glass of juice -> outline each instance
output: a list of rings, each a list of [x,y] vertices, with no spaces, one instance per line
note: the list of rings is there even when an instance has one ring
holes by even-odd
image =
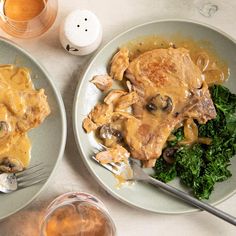
[[[40,236],[116,236],[116,231],[115,226],[106,208],[102,202],[98,199],[92,195],[82,192],[70,192],[60,196],[53,201],[48,207],[42,220],[41,228],[41,232]]]
[[[38,36],[45,32],[51,27],[55,20],[57,14],[58,6],[58,0],[0,0],[0,27],[7,33],[15,37],[22,38],[30,38]]]

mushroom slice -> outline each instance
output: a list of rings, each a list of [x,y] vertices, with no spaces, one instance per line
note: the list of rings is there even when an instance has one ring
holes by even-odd
[[[129,50],[126,48],[122,48],[114,55],[111,61],[110,72],[110,76],[117,80],[121,81],[123,78],[124,73],[127,68],[128,68],[129,64]]]
[[[89,115],[89,117],[96,125],[100,126],[107,123],[110,123],[113,111],[113,107],[110,105],[104,104],[106,103],[100,103],[102,104],[97,104],[92,110]]]
[[[97,126],[91,119],[87,118],[86,117],[83,121],[83,127],[88,134],[90,132],[96,130]]]
[[[110,92],[108,94],[104,99],[104,102],[109,105],[109,104],[113,104],[122,96],[126,95],[127,93],[126,91],[117,89],[115,90],[113,90]]]
[[[116,104],[115,110],[118,111],[116,110],[121,110],[125,109],[129,107],[137,102],[138,102],[139,98],[136,92],[132,92],[130,93],[129,93],[119,98],[119,99]]]
[[[24,169],[22,164],[19,160],[13,159],[15,158],[4,157],[4,158],[0,160],[0,173],[14,173],[22,171]]]
[[[112,86],[112,78],[108,75],[96,75],[96,77],[95,75],[91,81],[96,87],[102,91],[106,91],[110,89]]]
[[[160,110],[168,113],[172,111],[173,105],[172,100],[169,96],[165,95],[163,95],[157,94],[156,96],[152,97],[148,103],[147,102],[146,109],[151,112],[155,114],[156,112],[160,111]]]
[[[120,145],[117,145],[113,148],[107,148],[107,150],[100,152],[96,154],[96,158],[100,163],[105,164],[113,162],[118,162],[127,161],[130,156],[130,153],[124,148]]]
[[[120,142],[123,138],[122,134],[119,130],[112,127],[111,124],[106,124],[104,125],[100,128],[99,135],[102,139],[112,139],[114,137]]]
[[[169,147],[165,149],[164,150],[162,154],[165,161],[169,164],[173,164],[175,162],[174,155],[178,149],[177,147]]]
[[[99,136],[103,141],[104,145],[107,147],[113,147],[117,145],[117,144],[122,142],[123,141],[123,137],[122,133],[111,124],[106,124],[102,126],[99,131]]]

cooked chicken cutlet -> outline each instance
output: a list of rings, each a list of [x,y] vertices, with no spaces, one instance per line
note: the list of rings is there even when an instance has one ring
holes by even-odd
[[[176,49],[171,48],[167,49],[156,49],[142,54],[131,62],[126,72],[126,77],[131,81],[133,89],[138,94],[139,98],[137,102],[133,106],[133,113],[138,119],[131,118],[126,120],[125,131],[124,137],[133,157],[142,160],[145,167],[153,166],[156,160],[161,154],[168,137],[178,124],[188,118],[192,118],[197,119],[199,123],[205,123],[209,120],[215,118],[216,113],[207,85],[202,78],[200,70],[193,62],[190,57],[188,50],[181,48]]]

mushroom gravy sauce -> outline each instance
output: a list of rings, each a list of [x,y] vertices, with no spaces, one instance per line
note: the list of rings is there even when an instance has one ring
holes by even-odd
[[[208,87],[214,84],[220,84],[227,80],[229,76],[229,69],[226,62],[220,59],[213,49],[209,42],[203,41],[197,41],[176,36],[169,39],[158,36],[149,36],[136,39],[120,46],[120,50],[115,54],[110,62],[110,66],[108,70],[108,75],[100,75],[99,80],[93,82],[105,95],[104,101],[97,104],[83,121],[83,127],[87,133],[94,131],[99,143],[101,143],[106,146],[106,150],[102,151],[96,155],[96,159],[101,163],[124,162],[128,161],[129,155],[134,158],[141,160],[144,167],[153,167],[157,159],[161,154],[166,145],[166,141],[172,138],[172,132],[177,128],[183,126],[185,138],[182,142],[183,144],[190,145],[197,142],[201,143],[210,144],[211,139],[203,137],[198,137],[198,129],[194,119],[201,123],[205,123],[216,116],[215,109],[211,99]],[[118,183],[117,187],[124,183],[126,178],[122,176],[116,176]],[[106,82],[108,77],[114,81],[112,87]],[[123,149],[126,149],[128,158],[122,158]],[[105,91],[105,85],[109,85]]]
[[[0,172],[16,172],[20,171],[28,166],[30,161],[31,142],[28,136],[27,131],[41,123],[46,116],[51,112],[46,100],[47,99],[43,89],[35,90],[31,79],[29,70],[26,68],[16,67],[12,65],[1,65],[0,68]]]
[[[214,49],[210,42],[205,40],[200,40],[196,41],[191,38],[187,38],[177,34],[167,38],[155,35],[150,36],[140,37],[125,44],[121,47],[127,47],[130,52],[129,56],[131,61],[138,56],[143,53],[150,50],[163,48],[166,49],[170,47],[177,48],[184,48],[189,50],[190,56],[194,63],[199,67],[202,72],[202,76],[204,76],[208,85],[215,84],[220,84],[225,82],[229,78],[230,72],[229,68],[226,61],[222,60],[217,54]]]
[[[143,53],[151,50],[158,49],[162,48],[167,49],[171,47],[176,48],[184,48],[188,50],[191,58],[194,63],[198,66],[201,72],[201,76],[208,86],[215,84],[221,84],[228,80],[230,74],[230,70],[226,62],[219,57],[212,46],[210,42],[203,40],[196,41],[191,38],[187,38],[177,34],[167,38],[155,35],[142,37],[138,38],[127,43],[121,46],[128,48],[130,53],[129,56],[131,61],[133,60]],[[206,143],[210,144],[211,140],[203,137],[198,138],[198,131],[195,124],[193,119],[189,119],[183,122],[185,137],[184,144],[191,144],[195,142],[199,142]],[[145,112],[149,118],[147,119],[149,124],[152,124],[152,117],[146,112]],[[180,91],[186,93],[186,100],[188,96],[188,91]],[[169,91],[172,93],[175,91]]]

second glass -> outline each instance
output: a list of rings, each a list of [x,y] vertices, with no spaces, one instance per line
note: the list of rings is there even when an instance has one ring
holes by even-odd
[[[53,201],[49,206],[46,211],[42,223],[41,228],[41,232],[40,236],[103,236],[115,236],[115,226],[104,205],[100,200],[93,196],[89,194],[81,192],[71,192],[60,196]]]

